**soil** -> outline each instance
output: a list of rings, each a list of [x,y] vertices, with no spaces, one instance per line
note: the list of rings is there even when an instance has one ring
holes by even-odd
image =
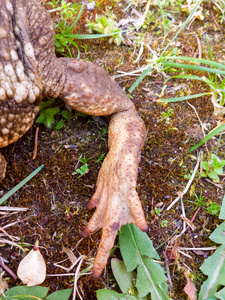
[[[54,265],[67,258],[64,247],[71,248],[76,256],[83,255],[88,256],[81,269],[92,263],[97,251],[101,235],[100,230],[87,238],[82,238],[82,231],[94,212],[86,208],[88,201],[94,192],[96,179],[101,165],[98,159],[102,154],[107,153],[107,120],[103,118],[94,118],[80,115],[72,110],[71,116],[62,129],[57,131],[36,123],[28,133],[15,143],[2,150],[3,154],[8,162],[6,178],[0,186],[0,191],[2,195],[11,189],[43,163],[45,167],[31,180],[6,201],[8,206],[30,208],[27,212],[12,214],[8,213],[1,216],[1,227],[24,243],[33,244],[38,238],[41,251],[46,261],[48,274],[67,273]],[[211,255],[212,251],[187,252],[191,258],[177,252],[177,247],[194,247],[198,248],[212,246],[209,236],[219,223],[218,217],[211,214],[202,205],[193,222],[196,227],[195,231],[188,230],[176,240],[172,240],[173,235],[180,233],[183,229],[181,204],[179,200],[168,212],[168,206],[187,185],[188,177],[194,169],[198,152],[202,150],[204,161],[216,150],[219,137],[215,137],[194,152],[188,154],[188,149],[199,141],[203,136],[199,117],[208,132],[217,125],[217,121],[213,115],[213,106],[209,96],[189,100],[190,106],[186,101],[169,104],[156,102],[163,88],[164,73],[159,73],[155,70],[151,75],[146,77],[132,93],[132,99],[148,130],[147,139],[142,151],[142,158],[139,168],[137,188],[149,227],[148,234],[161,257],[162,262],[168,262],[173,286],[169,288],[171,299],[187,299],[184,289],[186,282],[184,272],[187,268],[193,275],[194,284],[199,289],[204,277],[199,268],[207,256]],[[147,64],[151,54],[150,50],[158,52],[169,42],[176,32],[174,28],[185,21],[188,16],[185,12],[181,13],[165,8],[175,19],[173,30],[164,32],[161,28],[162,20],[160,15],[143,29],[133,34],[136,38],[138,33],[144,35],[143,52],[139,61],[134,63],[140,50],[139,45],[132,38],[119,46],[109,43],[107,38],[82,41],[77,41],[82,58],[97,63],[107,70],[125,90],[129,94],[128,90],[138,77],[129,75],[118,77],[118,71],[131,72]],[[204,20],[195,19],[183,30],[174,43],[179,55],[190,56],[198,55],[201,47],[202,58],[210,59],[203,34],[207,35],[214,59],[220,62],[225,59],[223,52],[224,48],[223,27],[214,21],[222,18],[217,8],[206,3],[204,7]],[[204,197],[204,203],[208,205],[214,201],[221,206],[223,195],[224,183],[222,175],[220,183],[216,185],[210,180],[200,177],[199,171],[190,188],[183,198],[186,216],[190,221],[196,211],[196,205],[188,201],[196,202],[195,193]],[[91,275],[82,276],[78,282],[78,289],[84,299],[96,299],[96,291],[101,288],[111,288],[120,292],[110,269],[110,258],[107,267],[98,281],[91,280]],[[209,87],[197,81],[171,79],[164,92],[163,98],[177,97],[190,91],[194,94],[209,91]],[[15,273],[23,255],[17,248],[6,244],[1,244],[1,256],[6,260],[5,264]],[[73,276],[47,277],[43,285],[49,287],[51,292],[61,289],[73,287]],[[74,32],[87,33],[86,18],[95,18],[96,14],[103,14],[106,6],[101,6],[93,11],[84,11]],[[129,10],[126,14],[127,1],[114,2],[112,10],[119,20],[127,18]],[[81,177],[76,171],[82,164],[77,160],[85,154],[88,159],[88,173]],[[34,133],[39,126],[37,157],[33,160]],[[224,151],[225,143],[223,135],[219,144],[218,155],[221,159],[225,159]],[[6,274],[9,287],[21,283]],[[146,4],[139,4],[136,9],[143,15]],[[118,247],[110,257],[121,257]],[[63,103],[57,101],[55,105],[62,110],[66,109]],[[150,8],[154,16],[158,9],[155,5]],[[160,207],[161,212],[158,216],[154,211],[154,207]],[[74,46],[72,53],[75,58],[78,52]],[[61,265],[69,267],[71,264],[68,260]],[[161,222],[167,220],[167,227],[162,227]],[[54,17],[56,22],[60,16],[55,13]],[[56,116],[58,122],[62,116]],[[67,144],[74,146],[66,148]],[[198,47],[197,36],[200,42]]]

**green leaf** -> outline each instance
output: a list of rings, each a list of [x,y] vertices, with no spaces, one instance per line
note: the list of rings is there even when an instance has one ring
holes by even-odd
[[[225,234],[225,222],[224,222],[218,226],[213,232],[210,236],[209,238],[216,243],[221,244],[225,244],[225,238],[224,240]]]
[[[225,278],[224,273],[225,275],[225,244],[223,244],[215,251],[213,255],[206,259],[202,266],[200,268],[202,272],[206,275],[208,275],[208,279],[204,282],[201,288],[199,295],[199,300],[203,300],[208,298],[209,297],[213,297],[216,292],[219,285],[225,285]]]
[[[225,288],[224,288],[217,293],[215,295],[218,299],[223,300],[225,299]]]
[[[129,272],[134,270],[141,262],[142,261],[141,256],[145,255],[156,259],[160,259],[150,240],[146,233],[142,232],[136,225],[132,224],[128,224],[126,225],[121,227],[119,234],[120,246],[120,250],[125,264],[128,271]]]
[[[63,127],[65,124],[64,120],[62,120],[58,122],[55,127],[56,130],[60,130],[62,127],[63,129]]]
[[[164,274],[165,272],[161,266],[155,262],[153,262],[152,258],[159,259],[158,255],[146,233],[142,232],[136,225],[132,224],[126,224],[128,225],[122,226],[119,234],[120,250],[128,272],[133,271],[137,266],[137,277],[136,286],[140,297],[144,297],[146,295],[150,292],[153,300],[167,300],[169,299],[166,293],[167,287],[165,281],[167,280]]]
[[[114,259],[112,259],[111,262],[111,266],[113,274],[120,288],[123,293],[128,293],[128,291],[134,289],[132,279],[133,278],[132,273],[127,271],[124,263],[122,260]]]
[[[72,289],[67,289],[63,290],[60,290],[55,292],[48,296],[45,300],[68,300],[72,292]]]
[[[102,289],[97,291],[97,299],[100,300],[116,300],[121,299],[121,295],[122,297],[123,295],[111,290]]]
[[[167,291],[164,284],[163,289],[160,288],[160,284],[161,284],[167,280],[166,276],[164,275],[164,271],[159,264],[155,262],[154,263],[152,259],[143,258],[143,262],[145,263],[138,267],[137,272],[138,275],[137,278],[136,286],[138,290],[140,297],[145,297],[148,293],[152,293],[151,294],[152,299],[158,299],[162,300],[165,299],[169,299],[167,295],[166,296]]]
[[[204,171],[200,173],[200,176],[203,177],[207,177],[207,175]]]
[[[219,218],[225,220],[225,194],[222,201],[222,204],[220,213]],[[219,228],[221,226],[220,224]]]
[[[201,164],[202,168],[205,170],[209,170],[209,162],[205,161],[204,160]]]
[[[41,299],[45,298],[48,292],[48,288],[47,287],[35,286],[31,287],[23,286],[18,286],[11,288],[5,292],[5,296],[7,297],[2,299],[13,299],[8,297],[15,297],[13,298],[19,297],[17,298],[21,300],[29,298],[26,296],[32,296],[37,297]],[[24,298],[20,297],[23,296],[24,296]]]
[[[45,102],[41,102],[40,107],[40,111],[53,105],[55,101],[55,100],[56,99],[53,98],[49,99],[49,100]]]
[[[217,181],[218,183],[219,179],[217,173],[214,171],[212,171],[207,174],[209,178],[213,179],[213,181]]]
[[[221,167],[221,162],[220,158],[216,155],[212,155],[211,164],[213,168],[216,168]]]
[[[37,119],[36,120],[37,123],[44,123],[46,119],[46,117],[44,113],[41,113]]]
[[[68,110],[63,110],[61,113],[61,114],[67,121],[69,118],[70,114]]]

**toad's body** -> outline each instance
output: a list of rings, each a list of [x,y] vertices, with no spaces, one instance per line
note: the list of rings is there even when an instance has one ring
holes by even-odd
[[[110,116],[109,129],[109,152],[99,173],[96,191],[89,203],[89,208],[98,207],[84,231],[84,235],[88,235],[98,228],[102,227],[103,233],[93,270],[94,277],[99,277],[104,267],[118,231],[121,225],[132,222],[136,223],[139,228],[146,230],[147,226],[136,190],[137,169],[140,158],[140,151],[145,138],[145,126],[137,114],[134,105],[126,96],[121,89],[108,75],[103,69],[87,61],[64,58],[57,59],[54,50],[54,25],[47,11],[35,0],[0,0],[1,7],[0,12],[0,148],[4,147],[20,138],[32,125],[39,108],[40,102],[43,97],[58,97],[78,111],[88,114],[100,116]],[[6,165],[5,158],[0,154],[0,181],[4,180]]]

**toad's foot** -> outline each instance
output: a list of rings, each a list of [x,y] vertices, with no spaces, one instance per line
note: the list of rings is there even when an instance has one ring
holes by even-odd
[[[138,169],[138,164],[140,160],[140,151],[145,131],[142,121],[136,117],[132,119],[132,116],[126,117],[124,112],[111,118],[109,129],[109,153],[104,161],[98,177],[97,185],[97,189],[88,205],[88,209],[98,207],[84,231],[84,237],[97,229],[102,227],[102,236],[98,251],[93,268],[93,277],[98,278],[101,274],[107,262],[110,251],[113,247],[116,236],[121,226],[130,223],[135,223],[141,230],[146,231],[148,227],[144,215],[142,208],[136,189],[136,184]],[[120,123],[117,122],[120,117]],[[120,143],[117,142],[120,138]]]
[[[97,207],[95,212],[84,231],[84,236],[86,236],[97,229],[102,227],[102,236],[98,251],[93,268],[93,277],[98,278],[101,274],[107,262],[110,251],[113,247],[116,236],[121,226],[130,223],[135,223],[141,230],[146,231],[148,228],[139,198],[135,189],[131,174],[134,173],[134,178],[136,174],[135,166],[129,167],[126,163],[117,162],[113,158],[107,157],[103,164],[103,165],[99,174],[97,185],[97,189],[91,200],[89,202],[88,207],[89,209]],[[119,175],[122,172],[123,176]],[[126,173],[129,172],[129,177]],[[126,170],[123,172],[120,170]]]

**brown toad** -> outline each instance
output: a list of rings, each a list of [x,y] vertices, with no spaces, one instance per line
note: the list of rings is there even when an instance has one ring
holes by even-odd
[[[98,228],[102,228],[102,236],[93,269],[93,277],[99,277],[107,262],[108,257],[119,229],[124,224],[134,222],[141,230],[147,230],[147,225],[138,195],[136,191],[137,170],[140,159],[140,151],[144,143],[146,132],[143,122],[139,117],[132,102],[126,96],[116,82],[112,80],[106,72],[96,65],[87,61],[65,58],[56,58],[54,48],[54,25],[47,11],[35,0],[0,0],[1,7],[0,14],[0,147],[4,147],[17,140],[30,129],[39,109],[40,102],[43,97],[58,97],[78,111],[92,115],[109,117],[109,150],[98,176],[96,192],[89,202],[88,208],[97,208],[95,212],[84,231],[85,237]],[[0,153],[0,182],[4,179],[6,164],[4,157]]]

